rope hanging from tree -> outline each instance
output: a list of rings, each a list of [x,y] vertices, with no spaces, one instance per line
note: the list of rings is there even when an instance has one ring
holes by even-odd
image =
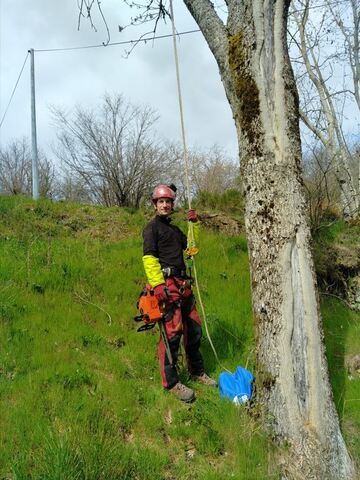
[[[186,195],[188,203],[188,208],[191,209],[191,197],[189,173],[189,160],[186,140],[182,98],[180,77],[179,60],[176,41],[176,32],[173,7],[173,1],[170,0],[170,10],[172,29],[173,46],[175,61],[177,85],[177,91],[179,107],[180,118],[184,161],[185,169],[186,191]],[[205,330],[211,347],[218,363],[224,370],[229,371],[221,363],[211,338],[208,327],[207,319],[204,306],[202,300],[198,280],[196,267],[195,263],[194,254],[191,255],[191,248],[190,251],[190,255],[192,263],[192,269],[194,273],[194,278],[198,301],[205,327]],[[194,239],[193,230],[192,232],[193,226],[191,222],[189,222],[189,226],[191,234],[191,238]],[[195,248],[196,244],[191,246]]]

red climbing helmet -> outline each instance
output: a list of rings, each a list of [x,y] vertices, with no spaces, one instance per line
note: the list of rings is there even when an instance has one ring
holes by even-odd
[[[171,201],[175,201],[175,193],[169,186],[162,184],[155,186],[153,193],[152,194],[152,201],[155,202],[160,198],[167,198],[173,200]]]

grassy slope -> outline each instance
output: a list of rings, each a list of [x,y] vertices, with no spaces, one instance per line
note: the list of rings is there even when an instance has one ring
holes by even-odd
[[[146,220],[141,213],[41,201],[37,205],[28,199],[0,198],[0,478],[13,479],[228,479],[254,479],[279,478],[271,458],[275,450],[271,442],[244,410],[219,399],[217,392],[195,384],[187,378],[185,368],[181,367],[181,379],[196,389],[197,401],[190,406],[182,404],[161,389],[156,357],[157,332],[137,333],[133,319],[136,301],[144,280],[141,262],[141,229]],[[253,364],[253,339],[246,244],[243,238],[227,238],[203,231],[201,251],[196,265],[212,338],[223,365],[232,370],[238,365]],[[331,373],[337,406],[342,418],[346,438],[355,457],[360,451],[359,379],[349,380],[342,367],[345,353],[359,351],[359,317],[332,300],[323,304]],[[216,363],[208,342],[204,340],[202,348],[208,372],[216,376],[223,370]]]

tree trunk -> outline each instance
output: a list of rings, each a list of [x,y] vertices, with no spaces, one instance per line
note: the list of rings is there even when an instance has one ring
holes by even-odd
[[[257,385],[260,401],[264,404],[266,416],[278,439],[288,444],[290,457],[284,470],[286,478],[296,478],[337,480],[354,478],[353,466],[342,437],[329,383],[313,263],[309,245],[310,236],[300,168],[301,151],[299,129],[298,99],[286,43],[286,25],[288,2],[257,0],[228,0],[228,17],[226,28],[208,0],[183,0],[201,29],[217,61],[224,86],[233,114],[241,147],[241,166],[246,198],[246,225],[249,247],[253,303],[257,335]]]
[[[355,183],[353,180],[353,176],[351,172],[350,161],[350,155],[344,145],[339,145],[338,151],[335,154],[335,173],[337,181],[339,185],[340,193],[340,202],[342,206],[342,210],[345,220],[353,220],[359,217],[360,211],[360,207],[359,203],[360,199],[360,191],[357,193]]]

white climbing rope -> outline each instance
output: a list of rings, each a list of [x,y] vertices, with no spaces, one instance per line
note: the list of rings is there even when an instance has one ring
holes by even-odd
[[[189,163],[187,146],[186,141],[185,128],[181,90],[179,62],[176,39],[176,32],[173,7],[173,1],[170,0],[170,10],[172,29],[173,47],[175,60],[178,98],[180,117],[182,139],[185,170],[186,188],[186,193],[188,204],[188,208],[191,209],[191,197],[189,173]],[[197,295],[198,304],[199,303],[207,337],[216,359],[221,368],[229,372],[221,363],[213,343],[209,332],[207,318],[201,296],[194,257],[192,257],[194,277]],[[192,239],[194,239],[192,222],[189,222],[189,225]]]

